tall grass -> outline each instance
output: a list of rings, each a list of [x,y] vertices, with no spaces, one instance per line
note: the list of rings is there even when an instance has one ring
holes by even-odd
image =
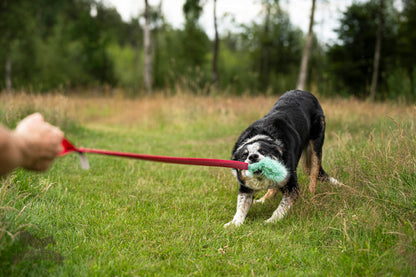
[[[416,152],[416,107],[387,103],[370,104],[352,99],[322,99],[322,104],[327,118],[327,129],[323,161],[327,171],[346,185],[338,188],[325,183],[318,185],[316,196],[307,191],[307,177],[299,170],[301,196],[287,217],[274,225],[264,225],[263,220],[269,217],[280,199],[252,207],[245,225],[237,229],[226,229],[222,227],[234,214],[238,186],[229,171],[222,169],[162,164],[89,155],[91,170],[82,172],[75,155],[60,158],[47,173],[38,174],[17,170],[1,181],[0,206],[1,233],[0,266],[3,275],[126,275],[239,275],[293,275],[372,276],[377,275],[410,276],[416,274]],[[86,97],[67,97],[59,95],[37,96],[23,94],[15,96],[0,96],[0,111],[3,123],[13,127],[21,117],[33,111],[40,111],[65,130],[67,137],[80,146],[163,155],[220,158],[229,158],[232,145],[242,130],[269,111],[277,97],[214,97],[179,95],[166,97],[159,95],[137,99]]]

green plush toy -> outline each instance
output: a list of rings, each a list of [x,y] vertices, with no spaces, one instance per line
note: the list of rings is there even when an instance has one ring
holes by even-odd
[[[286,168],[283,164],[278,161],[268,157],[263,158],[263,159],[256,163],[250,164],[248,166],[248,171],[246,175],[249,177],[252,177],[254,173],[260,171],[263,176],[268,179],[278,183],[283,182],[288,176],[288,172]]]

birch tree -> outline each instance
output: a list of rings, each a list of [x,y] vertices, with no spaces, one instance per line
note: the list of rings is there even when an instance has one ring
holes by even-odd
[[[145,0],[145,11],[144,13],[145,21],[143,29],[143,33],[144,39],[143,37],[144,45],[144,80],[145,88],[147,93],[150,94],[152,93],[152,73],[151,48],[150,27],[150,8],[148,2],[148,0]]]
[[[302,57],[299,74],[297,83],[296,88],[301,90],[305,90],[306,89],[306,85],[308,74],[308,65],[312,44],[313,31],[314,17],[316,0],[312,0],[312,5],[308,32],[304,46],[303,50]]]
[[[383,18],[384,0],[379,0],[379,8],[377,21],[377,28],[376,39],[374,55],[372,79],[371,84],[369,98],[370,101],[374,101],[376,96],[378,83],[380,63],[381,50],[381,46],[383,22]]]
[[[219,47],[219,38],[217,24],[216,4],[216,2],[218,1],[214,0],[213,4],[213,8],[214,28],[215,33],[214,44],[213,52],[212,71],[212,79],[214,86],[217,86],[218,84],[218,71],[217,67]]]

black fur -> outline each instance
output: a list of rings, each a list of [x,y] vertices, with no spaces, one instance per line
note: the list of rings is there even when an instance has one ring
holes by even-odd
[[[287,183],[280,188],[282,192],[298,194],[298,186],[296,170],[301,156],[304,149],[312,142],[314,150],[320,161],[322,156],[322,149],[325,133],[325,119],[323,111],[317,99],[311,93],[297,90],[293,90],[285,93],[280,97],[268,114],[248,127],[240,136],[237,141],[232,152],[232,159],[243,161],[245,160],[243,149],[239,149],[245,141],[258,135],[264,135],[271,138],[259,140],[262,151],[267,152],[264,156],[273,156],[282,162],[288,170],[290,176]],[[252,191],[250,188],[246,187],[244,181],[241,177],[241,171],[237,171],[237,178],[240,184],[240,192],[247,193]],[[319,177],[323,179],[328,176],[320,166]],[[278,140],[280,143],[273,142]]]

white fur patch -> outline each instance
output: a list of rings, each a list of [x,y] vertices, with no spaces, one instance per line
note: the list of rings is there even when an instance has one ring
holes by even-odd
[[[332,177],[329,177],[329,182],[331,185],[338,186],[342,186],[343,184],[336,179]]]
[[[248,156],[247,154],[247,159],[244,161],[247,163],[252,163],[249,158],[250,158],[250,155],[255,154],[259,155],[258,156],[259,161],[260,160],[265,157],[263,155],[259,153],[260,145],[261,144],[257,142],[252,144],[251,144],[247,146]]]
[[[231,225],[233,225],[237,227],[243,224],[250,207],[253,202],[253,198],[254,194],[252,193],[240,193],[238,194],[237,207],[237,211],[232,221],[224,225],[224,227],[228,227]]]
[[[273,141],[269,136],[263,135],[257,135],[253,137],[246,140],[238,147],[237,151],[238,151],[246,145],[258,140],[266,140]]]
[[[242,148],[248,144],[250,144],[258,140],[266,140],[272,142],[273,142],[279,147],[283,148],[283,144],[282,142],[278,140],[274,140],[274,139],[266,135],[257,135],[253,137],[246,140],[238,147],[236,151],[238,151],[242,149]]]
[[[294,203],[296,199],[296,198],[292,196],[292,194],[286,195],[288,194],[284,194],[280,203],[278,207],[273,213],[271,217],[267,220],[266,219],[266,223],[273,223],[284,218],[284,217],[287,213],[291,207]]]

